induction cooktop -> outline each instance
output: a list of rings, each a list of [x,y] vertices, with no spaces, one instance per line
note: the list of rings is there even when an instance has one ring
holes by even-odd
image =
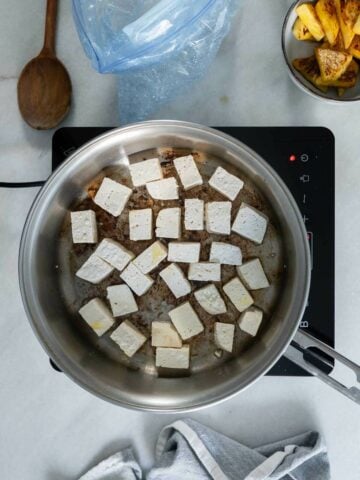
[[[333,134],[328,129],[319,127],[216,127],[220,130],[243,142],[265,159],[277,172],[288,186],[299,206],[307,232],[311,252],[312,278],[309,300],[300,327],[329,345],[334,347],[334,269],[335,211],[334,199],[335,185],[335,142]],[[65,127],[56,131],[53,137],[52,152],[52,168],[55,169],[74,151],[93,138],[111,129],[113,127]],[[282,375],[299,376],[308,374],[283,356],[267,375]]]

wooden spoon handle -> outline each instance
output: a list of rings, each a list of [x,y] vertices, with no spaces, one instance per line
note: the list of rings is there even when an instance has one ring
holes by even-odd
[[[57,12],[57,8],[58,0],[47,0],[46,17],[45,29],[44,44],[41,54],[45,56],[54,55],[55,57],[55,42],[56,28]]]

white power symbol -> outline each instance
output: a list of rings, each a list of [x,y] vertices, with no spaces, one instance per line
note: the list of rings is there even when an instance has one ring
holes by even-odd
[[[300,158],[302,162],[306,162],[310,159],[309,158],[308,154],[302,154]]]

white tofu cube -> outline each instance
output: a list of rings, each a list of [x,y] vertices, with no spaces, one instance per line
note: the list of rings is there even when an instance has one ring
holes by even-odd
[[[222,242],[212,242],[210,250],[210,259],[209,257],[210,262],[218,263],[228,265],[233,265],[237,266],[242,264],[242,254],[241,249],[237,246],[230,244]]]
[[[169,347],[180,348],[182,345],[182,341],[179,335],[174,327],[170,322],[158,321],[152,321],[151,345],[155,347]]]
[[[109,178],[105,177],[103,180],[101,185],[94,198],[94,202],[99,206],[109,213],[116,217],[118,217],[122,212],[126,205],[126,204],[132,193],[131,189]]]
[[[158,347],[156,350],[156,367],[168,368],[179,369],[188,369],[190,362],[190,349],[188,345],[186,345],[181,348],[168,348]]]
[[[85,262],[76,273],[76,276],[84,280],[93,284],[97,284],[104,280],[112,273],[114,269],[111,265],[100,258],[96,255],[92,254]]]
[[[129,236],[131,241],[151,240],[153,236],[152,223],[152,219],[153,213],[151,208],[146,209],[142,209],[129,211]]]
[[[146,337],[128,320],[124,320],[121,324],[110,336],[110,337],[120,348],[128,357],[132,357],[142,346],[146,341]]]
[[[189,231],[198,231],[204,229],[204,201],[199,199],[185,199],[184,205],[185,207],[185,216],[184,221],[185,229]]]
[[[196,263],[199,261],[201,244],[198,242],[170,242],[168,245],[168,262],[187,263]]]
[[[217,282],[221,281],[221,265],[216,263],[201,262],[199,263],[194,263],[190,264],[188,274],[188,279],[194,281],[203,281],[201,282],[209,281],[213,281]]]
[[[95,211],[91,210],[85,210],[81,211],[71,212],[71,219],[72,235],[73,243],[97,243],[98,239],[96,219]]]
[[[159,211],[156,221],[156,237],[161,238],[169,238],[176,239],[180,238],[181,234],[181,209],[177,207],[173,208],[165,208]]]
[[[233,349],[234,335],[235,329],[235,325],[227,323],[216,322],[215,324],[214,333],[215,343],[217,347],[223,350],[231,353]]]
[[[224,301],[215,285],[210,284],[194,292],[194,296],[200,305],[205,311],[211,315],[218,315],[226,313],[227,309]]]
[[[135,263],[130,263],[122,273],[121,272],[120,278],[134,291],[136,295],[140,296],[145,294],[151,287],[154,283],[152,278],[148,275],[141,272],[134,264]]]
[[[96,249],[94,254],[100,258],[105,261],[117,270],[122,271],[126,266],[135,256],[132,252],[126,249],[119,243],[109,238],[104,238]]]
[[[225,293],[240,313],[245,310],[254,303],[253,299],[242,283],[238,277],[234,277],[234,278],[224,285],[223,289]]]
[[[231,209],[232,205],[231,202],[225,201],[223,202],[211,202],[207,203],[205,207],[206,229],[209,233],[218,234],[222,234],[229,235],[231,231]]]
[[[220,193],[229,199],[229,200],[234,201],[237,196],[244,185],[244,182],[234,175],[229,173],[223,168],[219,166],[214,173],[210,179],[209,184],[212,188]]]
[[[174,177],[170,177],[152,182],[146,184],[147,191],[152,198],[156,200],[175,200],[179,198],[178,189],[178,183]]]
[[[156,241],[142,252],[133,262],[136,267],[143,273],[146,274],[150,272],[156,268],[162,261],[166,259],[167,255],[167,248],[160,241]]]
[[[237,214],[232,226],[232,230],[237,233],[241,236],[258,244],[262,243],[267,229],[268,221],[267,217],[259,211],[243,202],[240,207]]]
[[[133,294],[128,286],[124,284],[120,285],[114,285],[107,287],[107,297],[110,303],[113,315],[115,317],[126,315],[139,311]]]
[[[191,285],[185,276],[183,272],[179,266],[173,263],[172,263],[160,272],[160,276],[166,284],[176,298],[180,298],[183,296],[188,295],[191,291]]]
[[[163,173],[161,167],[160,162],[158,158],[154,158],[135,163],[129,166],[130,173],[134,187],[139,187],[144,185],[147,183],[162,179],[163,177]]]
[[[100,298],[94,298],[80,308],[79,313],[85,321],[93,330],[98,336],[101,336],[113,326],[114,322],[113,315],[112,317],[110,310],[106,306]]]
[[[196,186],[202,185],[203,181],[194,159],[192,155],[181,157],[174,159],[174,165],[180,178],[182,184],[184,189],[188,190]]]
[[[204,327],[195,311],[189,302],[185,302],[179,306],[169,312],[170,319],[183,340],[187,340],[192,337],[197,335],[203,331]]]
[[[262,266],[260,259],[256,258],[249,261],[236,268],[239,276],[247,288],[251,290],[256,290],[265,288],[269,287],[269,283]]]
[[[255,307],[252,307],[247,310],[243,312],[239,319],[238,323],[241,330],[247,333],[252,336],[256,336],[262,321],[263,316],[263,312],[259,309]]]

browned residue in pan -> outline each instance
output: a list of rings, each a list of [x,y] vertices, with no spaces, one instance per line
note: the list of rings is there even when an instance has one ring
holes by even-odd
[[[168,201],[155,201],[149,197],[145,187],[135,188],[125,210],[119,218],[115,218],[97,206],[92,200],[104,176],[108,176],[126,185],[131,186],[128,172],[111,169],[101,173],[87,188],[88,197],[71,206],[73,210],[91,209],[95,211],[98,225],[99,240],[108,237],[118,241],[137,255],[155,240],[135,242],[129,241],[128,211],[132,209],[152,208],[155,219],[160,209],[167,207],[183,206],[185,198],[199,198],[205,201],[223,201],[227,199],[209,187],[206,182],[222,160],[208,157],[201,153],[169,148],[164,148],[159,151],[142,152],[131,157],[131,161],[136,161],[146,158],[160,157],[165,177],[177,176],[172,161],[175,157],[190,153],[194,155],[204,180],[204,186],[197,187],[185,192],[180,188],[180,200]],[[154,352],[149,341],[131,360],[125,356],[109,337],[110,332],[99,339],[92,333],[77,314],[77,310],[87,301],[96,296],[106,300],[106,286],[121,283],[119,272],[115,272],[100,285],[92,285],[77,278],[75,272],[95,249],[94,245],[72,245],[69,218],[65,218],[60,241],[59,258],[60,288],[75,326],[95,348],[114,359],[134,369],[141,369],[151,374],[157,374],[154,364]],[[266,214],[271,221],[264,241],[259,247],[233,233],[229,236],[213,235],[205,231],[193,232],[183,230],[181,241],[201,241],[201,261],[207,261],[212,240],[221,241],[237,245],[241,248],[244,260],[257,256],[261,258],[271,285],[269,289],[252,292],[256,305],[263,309],[265,313],[264,325],[271,320],[271,314],[276,305],[281,286],[283,266],[281,235],[274,221],[274,214],[260,192],[231,165],[225,164],[226,169],[245,180],[245,186],[233,203],[232,220],[243,200]],[[214,354],[216,348],[213,341],[214,321],[236,322],[240,315],[221,291],[228,308],[228,313],[215,317],[208,314],[196,303],[193,292],[206,284],[199,282],[192,282],[193,291],[187,298],[175,299],[157,273],[169,263],[164,262],[150,274],[154,280],[153,286],[145,296],[135,298],[139,308],[138,312],[128,317],[149,339],[152,319],[169,320],[167,312],[188,299],[198,314],[205,327],[205,333],[191,339],[192,371],[204,370],[227,360],[231,355],[224,353],[219,360]],[[233,355],[239,355],[253,340],[236,328],[236,337]],[[237,274],[234,266],[222,266],[222,284]],[[188,266],[184,264],[179,264],[186,275]],[[121,322],[122,318],[117,318],[117,325]]]

